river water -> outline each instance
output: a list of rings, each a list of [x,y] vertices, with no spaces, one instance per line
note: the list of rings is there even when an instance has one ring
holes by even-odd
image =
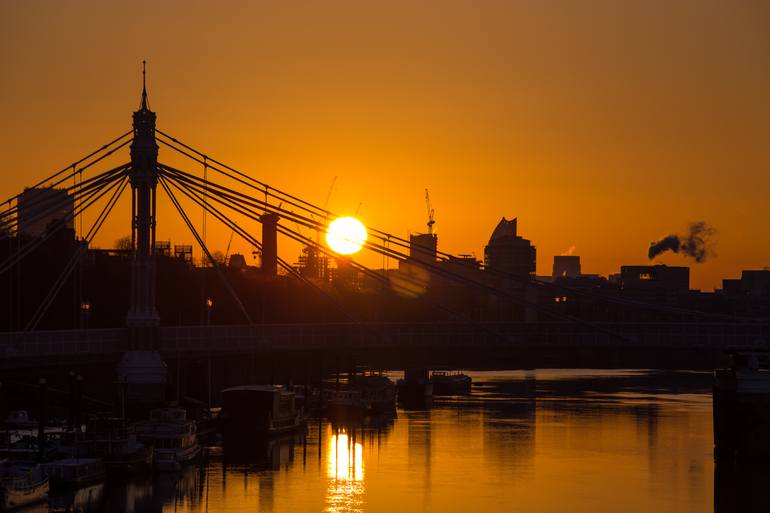
[[[691,372],[575,370],[534,370],[530,371],[468,372],[474,379],[473,395],[437,400],[432,409],[420,411],[399,410],[395,418],[373,419],[363,426],[334,426],[323,420],[310,421],[305,435],[261,447],[252,454],[227,454],[220,448],[209,448],[206,459],[178,474],[159,475],[125,483],[110,483],[51,498],[50,510],[125,512],[397,512],[620,512],[709,512],[715,509],[710,374]]]

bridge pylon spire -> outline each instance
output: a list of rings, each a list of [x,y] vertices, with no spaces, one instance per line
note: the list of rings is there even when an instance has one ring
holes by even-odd
[[[142,79],[143,83],[142,98],[140,106],[140,110],[149,110],[149,107],[147,99],[146,82],[146,62],[144,59],[142,62]]]
[[[156,188],[158,181],[158,169],[157,165],[158,145],[155,138],[156,114],[149,109],[147,100],[146,77],[146,64],[143,60],[143,81],[142,98],[139,110],[133,113],[133,140],[130,148],[131,164],[129,175],[132,191],[132,236],[131,291],[130,307],[126,319],[127,326],[130,330],[131,349],[155,349],[159,319],[155,301],[156,276],[155,259],[156,197]]]

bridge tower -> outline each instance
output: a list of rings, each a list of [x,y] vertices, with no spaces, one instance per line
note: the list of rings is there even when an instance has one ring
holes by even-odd
[[[164,401],[167,368],[158,351],[158,337],[159,318],[155,300],[156,278],[155,255],[156,201],[156,188],[158,181],[158,169],[157,165],[158,147],[155,137],[156,114],[149,109],[146,85],[146,69],[143,61],[143,87],[139,111],[133,112],[133,140],[130,148],[131,166],[129,177],[132,190],[132,248],[130,305],[126,318],[129,346],[118,367],[118,380],[124,384],[128,398],[136,405],[151,405]]]
[[[143,87],[139,111],[133,112],[133,140],[130,148],[131,160],[130,180],[132,192],[132,246],[130,306],[125,320],[129,329],[132,349],[154,349],[157,341],[157,328],[159,324],[159,318],[155,303],[155,266],[156,188],[158,181],[158,170],[157,165],[158,147],[155,137],[155,128],[156,114],[149,109],[146,87],[146,73],[143,68]]]

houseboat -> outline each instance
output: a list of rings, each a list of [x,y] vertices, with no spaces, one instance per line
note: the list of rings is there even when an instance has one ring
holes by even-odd
[[[361,391],[344,385],[333,387],[323,389],[322,406],[323,415],[332,420],[341,420],[355,418],[359,418],[365,416],[367,409],[363,400]]]
[[[10,462],[6,460],[0,460],[0,511],[8,511],[47,500],[49,491],[49,479],[38,464],[31,462]]]
[[[365,372],[349,377],[349,383],[350,387],[361,392],[361,398],[366,415],[392,412],[396,412],[397,392],[396,384],[388,377],[379,373],[371,373]]]
[[[384,413],[392,413],[396,411],[397,391],[395,383],[386,376],[372,373],[350,375],[345,381],[331,384],[323,390],[323,409],[325,416],[332,419],[341,420],[362,417]]]
[[[713,400],[713,427],[716,459],[732,463],[747,463],[753,461],[766,460],[770,455],[770,440],[767,435],[770,430],[770,350],[750,350],[737,349],[728,351],[730,362],[729,368],[715,370],[714,377]]]
[[[149,420],[138,422],[131,425],[129,429],[129,434],[134,434],[139,441],[154,448],[153,453],[155,468],[161,471],[173,471],[180,470],[183,465],[193,460],[199,455],[201,450],[197,438],[196,421],[186,419],[186,410],[179,408],[159,408],[151,410]]]
[[[221,413],[221,423],[225,440],[231,442],[243,440],[256,436],[273,436],[293,432],[304,425],[304,417],[301,409],[296,406],[295,393],[280,386],[270,385],[247,385],[223,389],[222,394],[223,407]]]
[[[472,378],[465,374],[459,372],[443,371],[432,371],[430,381],[433,386],[433,395],[445,396],[462,395],[466,395],[471,393],[472,385]]]
[[[33,420],[29,417],[29,413],[25,410],[11,410],[6,416],[4,423],[5,429],[13,429],[32,430],[37,428],[37,422]]]

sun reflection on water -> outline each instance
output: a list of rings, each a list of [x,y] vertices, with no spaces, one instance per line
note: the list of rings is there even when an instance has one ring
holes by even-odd
[[[356,440],[355,430],[350,434],[345,428],[334,428],[330,425],[327,429],[327,442],[326,447],[328,484],[326,498],[326,511],[333,513],[352,512],[363,511],[364,501],[363,502],[364,486],[363,445]]]

